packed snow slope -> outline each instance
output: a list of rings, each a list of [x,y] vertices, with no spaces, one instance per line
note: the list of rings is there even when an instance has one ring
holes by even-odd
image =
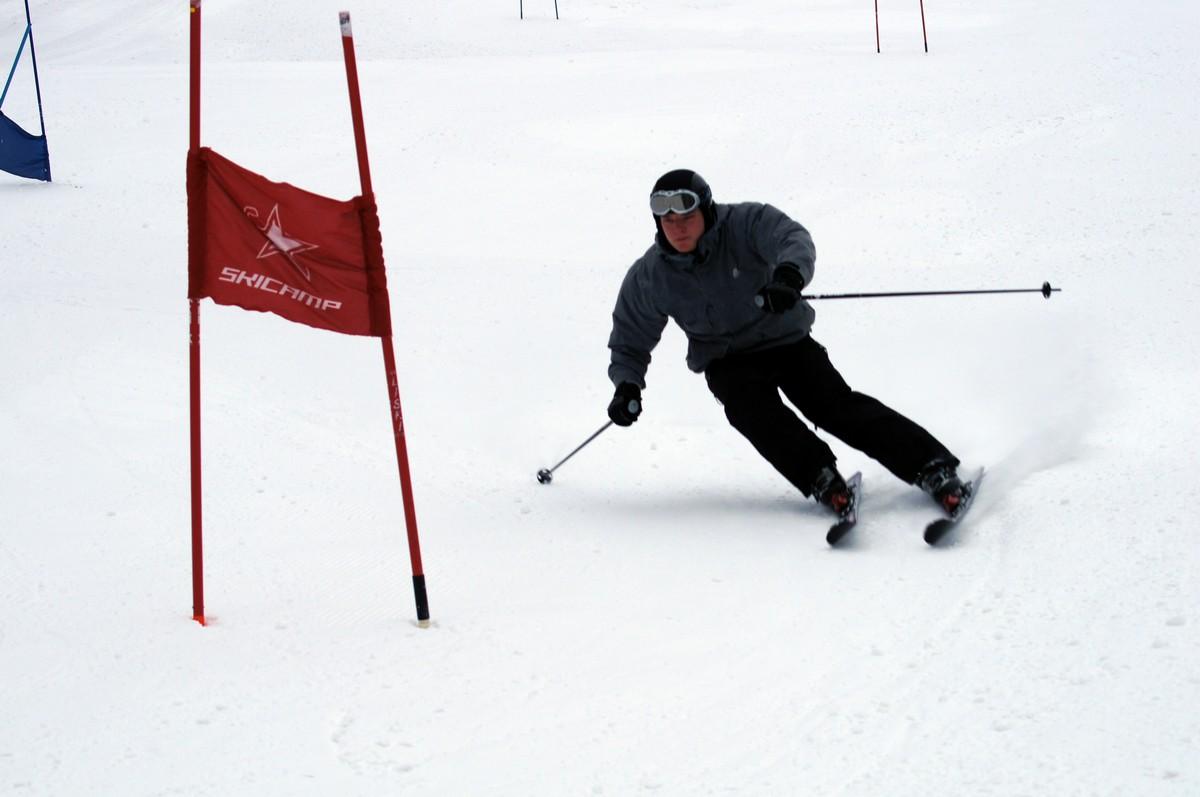
[[[188,4],[126,0],[31,0],[54,184],[0,176],[0,793],[16,795],[699,795],[1194,795],[1200,793],[1200,564],[1195,507],[1200,157],[1196,4],[1157,1],[926,3],[930,53],[923,52],[918,4],[880,1],[882,53],[876,54],[872,8],[850,0],[623,0],[550,2],[501,3],[360,1],[352,7],[374,181],[383,222],[400,377],[433,626],[417,628],[379,344],[205,302],[202,306],[206,628],[191,620],[185,192]],[[656,176],[676,166],[700,170],[721,201],[768,200],[807,225],[818,244],[815,292],[1037,287],[1046,279],[1064,289],[1048,302],[1037,295],[819,302],[816,333],[850,383],[913,416],[990,477],[967,530],[938,550],[919,538],[933,505],[864,456],[836,443],[842,469],[865,473],[864,518],[846,550],[824,545],[827,517],[760,460],[683,362],[684,338],[672,327],[655,353],[640,423],[607,431],[541,486],[533,479],[606,421],[609,313],[624,270],[652,239],[645,197]],[[323,0],[205,0],[203,142],[253,170],[340,198],[359,193],[335,5]],[[4,112],[37,130],[31,77],[18,69]],[[0,41],[15,49],[24,24],[20,2],[0,3]]]

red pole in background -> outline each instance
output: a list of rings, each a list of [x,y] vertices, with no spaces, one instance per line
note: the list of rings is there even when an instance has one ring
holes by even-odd
[[[925,52],[928,53],[928,44],[923,4],[923,0],[920,1],[922,28]]]
[[[190,322],[189,326],[190,352],[190,418],[192,541],[193,619],[206,626],[204,607],[202,525],[200,406],[200,338],[199,299],[190,299]]]
[[[880,46],[879,19],[878,0],[875,0],[875,24],[877,44],[877,53],[881,53]]]
[[[193,619],[206,626],[204,607],[203,578],[200,407],[200,330],[199,299],[189,298],[189,356],[191,511],[192,543]],[[189,148],[193,152],[200,147],[200,68],[201,0],[189,0],[190,20],[190,121]]]
[[[392,340],[389,334],[381,338],[389,396],[396,452],[398,462],[417,610],[418,623],[422,628],[430,625],[427,597],[420,550],[398,382]],[[363,118],[349,12],[342,11],[339,15],[361,184],[364,197],[371,197],[372,191]]]

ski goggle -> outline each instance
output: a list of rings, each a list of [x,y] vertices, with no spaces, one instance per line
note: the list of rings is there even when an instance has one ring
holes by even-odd
[[[695,210],[700,204],[700,198],[698,194],[688,189],[678,189],[674,190],[662,190],[653,192],[650,197],[650,207],[653,214],[660,217],[669,213],[686,214]]]

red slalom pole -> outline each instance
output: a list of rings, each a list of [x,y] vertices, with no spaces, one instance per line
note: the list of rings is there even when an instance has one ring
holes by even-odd
[[[881,53],[880,44],[879,17],[878,0],[875,0],[875,25],[877,45],[877,53]]]
[[[929,52],[924,12],[923,5],[923,0],[920,0],[920,4],[922,27],[924,46],[925,53]]]
[[[391,412],[406,524],[418,621],[420,628],[431,625],[421,556],[399,389],[392,339],[389,335],[381,337]],[[362,191],[364,197],[372,197],[372,191],[359,86],[349,12],[339,12],[339,17]]]
[[[201,460],[200,403],[200,342],[199,299],[190,299],[190,322],[189,326],[190,350],[190,418],[192,546],[193,618],[202,625],[206,625],[204,606],[202,523]]]
[[[206,626],[204,603],[202,524],[200,397],[200,332],[199,299],[189,297],[189,385],[192,560],[193,598],[193,619]],[[190,24],[190,84],[189,95],[190,117],[189,146],[191,152],[200,148],[200,98],[201,0],[189,0]]]
[[[428,601],[421,557],[416,516],[402,412],[396,365],[391,337],[381,338],[386,375],[388,384],[396,452],[401,484],[410,556],[415,602],[419,627],[428,627],[430,623]]]

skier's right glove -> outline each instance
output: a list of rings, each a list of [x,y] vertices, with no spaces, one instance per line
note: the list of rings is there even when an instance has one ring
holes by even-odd
[[[781,264],[776,268],[770,283],[760,290],[756,296],[756,304],[767,312],[779,314],[792,309],[799,299],[805,284],[803,277],[797,269],[789,264]]]
[[[617,387],[613,398],[608,407],[608,415],[615,424],[625,427],[632,425],[638,418],[642,410],[641,397],[641,391],[638,385],[628,382],[622,382]]]

